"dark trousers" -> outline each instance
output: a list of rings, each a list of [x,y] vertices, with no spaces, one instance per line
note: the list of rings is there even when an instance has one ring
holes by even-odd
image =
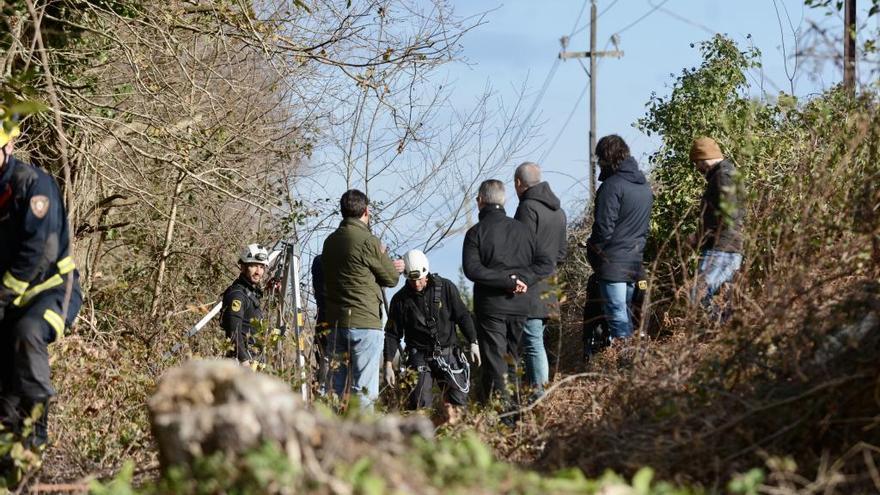
[[[418,373],[417,381],[408,398],[407,409],[412,410],[431,407],[433,400],[433,386],[435,382],[439,385],[445,401],[453,405],[462,406],[467,404],[467,394],[452,382],[452,379],[445,370],[441,369],[438,362],[434,360],[429,352],[415,349],[411,349],[408,353],[407,366]],[[460,370],[465,367],[454,350],[450,348],[443,351],[440,355],[453,370]],[[468,385],[462,382],[464,373],[457,375],[460,385]]]
[[[476,314],[476,321],[482,364],[480,400],[485,403],[496,393],[502,400],[505,407],[509,409],[513,407],[507,387],[507,379],[509,366],[515,366],[519,359],[519,349],[526,316],[496,315]]]
[[[48,401],[55,393],[50,377],[48,346],[73,319],[78,311],[80,303],[78,291],[74,293],[69,305],[67,323],[61,317],[65,291],[63,286],[40,294],[24,308],[8,307],[4,318],[0,323],[0,423],[17,436],[21,434],[25,419],[32,415],[35,407],[42,406],[42,412],[37,419],[29,436],[23,440],[27,446],[42,446],[47,440]]]

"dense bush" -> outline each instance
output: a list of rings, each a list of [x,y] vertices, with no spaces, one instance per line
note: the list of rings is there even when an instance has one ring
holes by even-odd
[[[551,468],[578,465],[590,476],[609,468],[629,474],[649,464],[664,477],[700,484],[714,491],[729,477],[764,464],[771,473],[758,489],[772,493],[794,493],[811,489],[863,494],[879,489],[870,478],[880,439],[872,425],[880,415],[880,373],[875,356],[880,348],[880,224],[877,213],[880,209],[880,115],[875,94],[865,93],[856,101],[835,90],[799,102],[786,94],[767,102],[750,98],[746,72],[757,64],[757,54],[718,36],[700,46],[705,60],[698,68],[684,70],[667,97],[652,97],[639,128],[662,136],[663,146],[652,158],[652,177],[656,198],[648,260],[651,288],[647,313],[657,339],[642,339],[612,349],[590,366],[589,374],[566,385],[539,413],[545,423],[532,442],[547,446],[536,453],[510,451],[510,457]],[[736,284],[733,320],[722,326],[712,322],[687,298],[695,267],[696,253],[686,240],[699,219],[695,208],[704,183],[686,159],[692,138],[710,134],[739,166],[741,187],[746,190],[745,261]],[[571,298],[565,314],[577,316],[588,269],[562,270]],[[576,341],[580,322],[571,317],[566,338]]]

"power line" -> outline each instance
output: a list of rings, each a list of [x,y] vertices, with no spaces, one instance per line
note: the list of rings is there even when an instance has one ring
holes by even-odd
[[[585,96],[589,87],[585,86],[559,132],[550,145],[541,156],[538,162],[539,164],[543,164],[545,160],[553,150],[561,138],[579,107]]]
[[[575,30],[582,17],[586,7],[587,3],[583,1],[581,8],[577,17],[572,27],[569,37],[571,37],[575,34],[576,34]]]
[[[615,32],[615,34],[620,34],[629,29],[633,27],[652,14],[661,8],[665,4],[670,0],[664,0],[660,3],[654,6],[649,0],[649,4],[653,7],[647,12],[629,24]]]
[[[554,60],[554,62],[543,83],[541,88],[535,98],[531,107],[524,118],[513,142],[519,142],[533,115],[539,106],[556,73],[560,63],[560,59]]]
[[[613,0],[610,4],[601,11],[599,13],[597,16],[597,20],[600,17],[613,7],[620,0]],[[575,35],[580,33],[589,28],[590,24],[591,23],[587,23],[587,24],[578,29],[570,34],[569,37],[573,37]],[[586,5],[586,2],[583,4]]]
[[[705,25],[693,20],[683,16],[675,12],[665,8],[660,8],[660,12],[664,13],[684,23],[692,26],[702,30],[706,32],[711,35],[717,34],[715,33],[718,32],[710,28]]]
[[[517,142],[519,141],[546,93],[555,75],[560,64],[560,59],[556,58],[547,75],[541,88],[535,98],[531,107],[527,113],[520,128],[517,133],[516,137],[513,142]],[[576,27],[583,15],[586,5],[586,1],[582,6],[572,28],[572,31]]]

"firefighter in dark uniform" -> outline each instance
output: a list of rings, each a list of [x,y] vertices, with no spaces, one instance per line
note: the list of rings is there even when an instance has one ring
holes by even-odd
[[[0,132],[0,275],[0,406],[0,423],[27,447],[39,449],[47,442],[48,402],[55,392],[50,379],[48,344],[63,336],[65,328],[71,326],[81,306],[79,276],[70,253],[70,236],[66,212],[59,189],[53,178],[41,169],[24,163],[12,157],[13,140],[19,133],[16,123],[7,118]],[[26,439],[21,437],[25,420],[38,411],[42,411]]]
[[[456,323],[469,343],[468,350],[474,365],[480,366],[480,355],[474,323],[454,284],[436,274],[429,274],[428,258],[420,250],[410,250],[403,257],[407,279],[404,287],[394,295],[391,301],[385,332],[385,382],[392,387],[397,383],[392,362],[403,338],[406,346],[406,366],[418,373],[417,382],[408,399],[407,408],[411,410],[430,407],[433,401],[432,386],[436,382],[443,392],[445,414],[450,423],[456,422],[458,417],[458,407],[467,405],[470,382],[469,367],[463,352],[459,348],[455,329]]]
[[[251,244],[243,249],[239,259],[241,274],[224,292],[221,313],[221,326],[233,347],[226,356],[237,359],[241,362],[255,365],[262,361],[262,354],[259,350],[256,335],[256,330],[253,325],[254,320],[264,320],[261,305],[262,291],[260,287],[269,263],[268,250],[257,244]]]

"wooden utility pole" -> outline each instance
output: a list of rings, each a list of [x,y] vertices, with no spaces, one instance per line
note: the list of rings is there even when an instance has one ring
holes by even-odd
[[[573,52],[563,51],[559,53],[559,58],[564,60],[574,58],[590,58],[590,64],[589,75],[590,93],[589,165],[588,177],[589,179],[591,199],[595,196],[596,188],[596,169],[599,162],[595,152],[597,137],[597,57],[622,57],[624,53],[618,50],[606,51],[597,51],[596,45],[597,31],[597,9],[596,0],[591,0],[590,41],[590,52]]]
[[[844,75],[843,84],[846,91],[850,96],[855,96],[855,91],[856,53],[856,0],[845,0],[844,22],[845,26],[844,45]]]

